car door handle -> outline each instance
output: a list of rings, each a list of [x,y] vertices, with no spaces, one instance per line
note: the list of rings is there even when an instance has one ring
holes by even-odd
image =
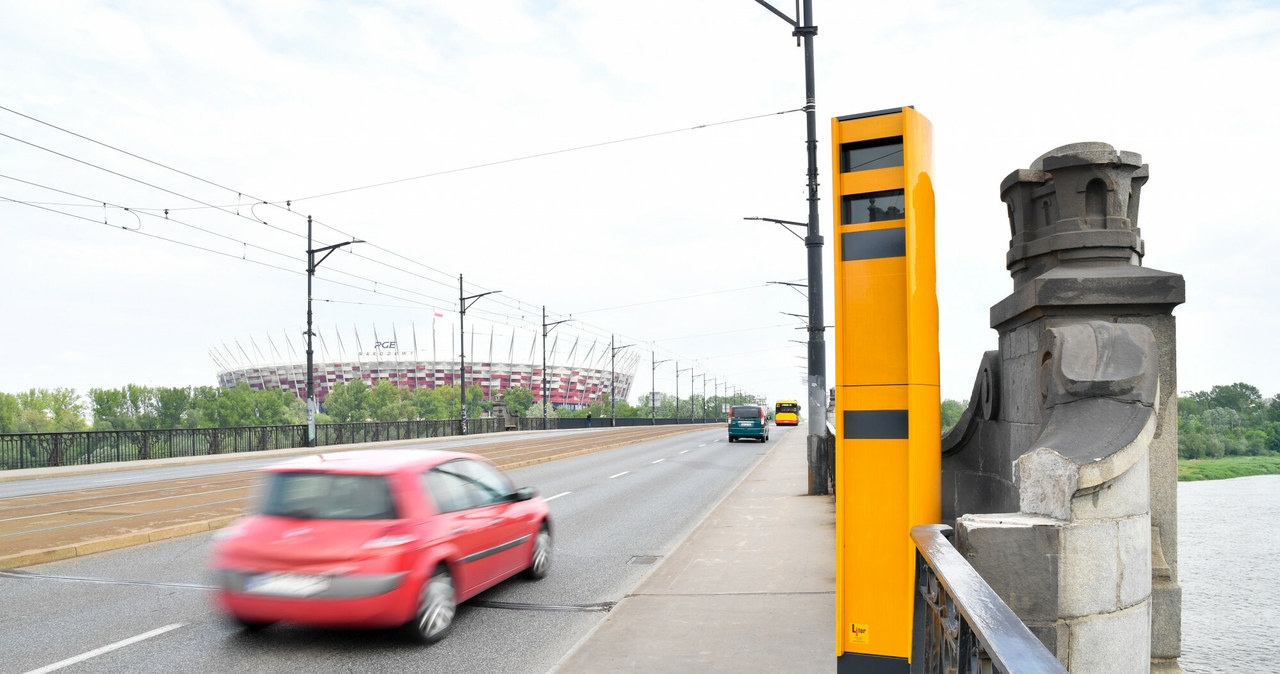
[[[468,530],[468,527],[459,527],[452,530],[451,533],[453,535],[464,533]]]
[[[496,526],[501,524],[505,522],[505,518],[496,518],[489,523],[489,526]]]

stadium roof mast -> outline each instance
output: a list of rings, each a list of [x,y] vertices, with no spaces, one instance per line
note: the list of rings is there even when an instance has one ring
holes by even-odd
[[[573,319],[566,319],[547,324],[545,305],[542,306],[542,385],[541,389],[542,399],[542,418],[543,416],[542,429],[545,430],[548,428],[548,384],[546,344],[546,339],[551,329],[560,324],[568,322]],[[566,403],[568,400],[568,390],[566,387]]]
[[[470,296],[463,296],[463,276],[459,273],[459,297],[460,331],[461,340],[460,347],[460,367],[461,387],[460,391],[461,413],[461,435],[467,435],[467,396],[465,362],[465,353],[466,343],[464,321],[465,323],[465,312],[475,301],[484,296],[502,292],[501,290],[490,291]]]
[[[307,221],[307,253],[308,257],[307,276],[307,322],[306,333],[307,337],[306,362],[307,382],[306,386],[307,426],[307,447],[316,447],[315,428],[315,416],[317,408],[314,392],[313,337],[315,333],[312,328],[313,315],[312,308],[312,279],[318,266],[333,252],[340,247],[365,241],[357,239],[312,249],[312,218],[309,214]],[[316,254],[324,252],[323,256],[316,260]]]

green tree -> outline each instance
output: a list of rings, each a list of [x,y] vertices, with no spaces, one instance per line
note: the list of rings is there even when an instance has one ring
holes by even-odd
[[[943,432],[948,431],[956,425],[967,408],[967,400],[963,403],[952,400],[945,400],[941,402],[941,428]]]
[[[324,401],[325,412],[341,423],[365,421],[369,418],[368,387],[363,379],[357,379],[348,382],[336,384],[331,388]]]
[[[513,386],[506,389],[503,393],[504,400],[510,410],[519,416],[526,416],[530,408],[533,407],[535,400],[532,392],[524,387],[518,386]]]
[[[0,433],[15,433],[19,432],[22,414],[21,406],[16,396],[8,393],[0,393]]]
[[[132,430],[137,428],[127,408],[125,393],[122,389],[112,389],[90,388],[88,395],[94,430]]]
[[[184,415],[190,408],[192,403],[192,394],[190,388],[182,387],[162,387],[154,390],[155,415],[158,428],[168,429],[182,427]]]
[[[447,411],[445,403],[440,393],[436,389],[420,388],[413,391],[409,405],[418,419],[427,419],[438,420],[447,418]]]
[[[16,394],[21,412],[19,427],[20,432],[48,432],[84,430],[87,426],[83,417],[84,407],[74,389],[61,387],[52,389],[34,389]]]
[[[376,421],[395,421],[404,419],[408,417],[409,407],[405,404],[406,392],[394,385],[390,380],[383,379],[377,381],[369,391],[366,399],[368,417]]]

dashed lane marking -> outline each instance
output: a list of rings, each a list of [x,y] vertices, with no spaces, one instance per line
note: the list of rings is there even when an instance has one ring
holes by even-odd
[[[544,498],[544,501],[547,502],[554,500],[561,497],[566,496],[572,493],[567,491],[548,497]]]
[[[27,672],[26,674],[46,674],[92,658],[165,633],[183,626],[187,623],[175,623],[132,637],[128,638],[47,666]]]
[[[630,473],[632,471],[625,471],[618,473],[609,477],[609,479],[612,479],[617,478]]]

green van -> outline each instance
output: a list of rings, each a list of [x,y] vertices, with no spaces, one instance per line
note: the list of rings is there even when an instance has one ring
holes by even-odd
[[[756,405],[733,405],[731,409],[728,427],[728,436],[729,442],[734,442],[741,438],[756,438],[763,442],[768,440],[768,426],[764,409]]]

